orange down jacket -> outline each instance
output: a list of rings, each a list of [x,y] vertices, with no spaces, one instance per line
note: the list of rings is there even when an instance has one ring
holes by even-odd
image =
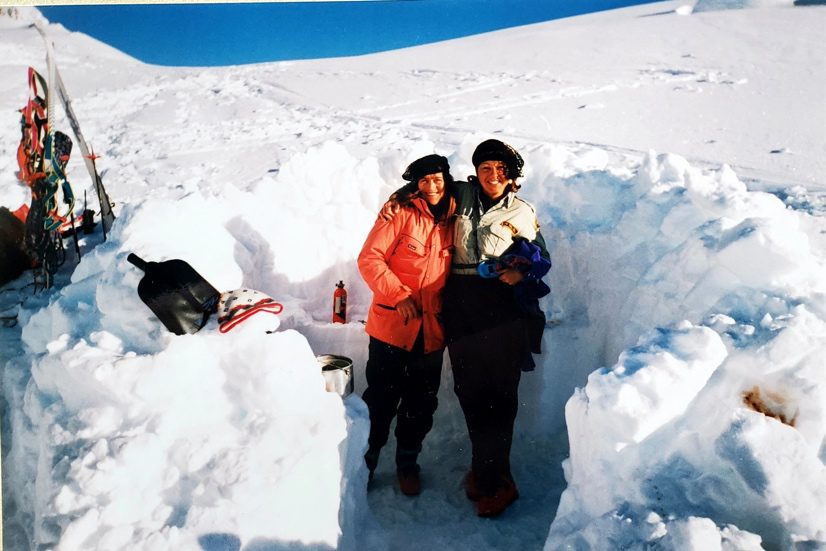
[[[358,257],[358,267],[363,278],[374,294],[365,329],[369,335],[388,344],[410,351],[423,324],[424,331],[424,351],[428,353],[445,347],[444,331],[440,319],[442,304],[441,296],[450,269],[453,246],[453,232],[452,223],[455,204],[451,197],[447,216],[437,224],[424,199],[415,196],[408,206],[403,207],[390,222],[378,219],[368,236]],[[422,316],[406,323],[394,307],[407,297],[412,297]]]

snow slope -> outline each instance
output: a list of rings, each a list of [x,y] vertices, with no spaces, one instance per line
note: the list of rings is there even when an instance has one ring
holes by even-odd
[[[269,549],[814,549],[826,547],[826,400],[826,303],[825,258],[826,58],[820,45],[826,9],[818,6],[692,12],[680,2],[663,2],[364,57],[203,69],[150,67],[59,25],[48,25],[61,71],[87,139],[104,158],[98,162],[119,218],[105,244],[98,233],[83,238],[83,262],[66,264],[53,291],[32,295],[26,275],[0,291],[0,328],[3,402],[4,541],[10,549],[174,549],[251,551]],[[394,484],[390,444],[369,494],[361,460],[369,423],[361,394],[367,341],[362,324],[370,298],[354,260],[379,208],[411,159],[434,151],[448,156],[455,176],[467,176],[474,145],[492,135],[514,144],[526,158],[526,176],[521,195],[536,205],[555,265],[548,278],[554,292],[542,303],[550,318],[537,371],[523,376],[513,462],[521,497],[499,520],[477,519],[459,484],[469,463],[467,436],[446,360],[436,421],[421,458],[426,490],[415,500],[401,495]],[[220,290],[254,288],[285,304],[281,316],[257,315],[227,334],[219,333],[214,319],[196,335],[177,337],[165,331],[135,293],[141,274],[124,259],[132,251],[151,261],[183,257]],[[21,9],[21,19],[0,18],[0,203],[13,209],[27,200],[27,190],[15,180],[19,109],[26,99],[25,66],[46,70],[41,39],[27,21],[40,17],[34,9]],[[340,353],[354,361],[357,394],[344,399],[326,392],[314,355]],[[341,278],[349,291],[349,324],[329,324],[331,294]],[[89,185],[81,162],[68,165],[77,196]]]

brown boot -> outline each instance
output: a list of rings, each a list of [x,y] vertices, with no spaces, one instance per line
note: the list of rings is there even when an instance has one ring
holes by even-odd
[[[498,489],[494,495],[490,496],[482,496],[476,504],[477,515],[481,517],[494,517],[500,514],[512,503],[519,497],[518,491],[514,482],[510,481],[506,481],[503,486]]]
[[[402,493],[408,496],[418,496],[421,492],[421,482],[419,474],[417,470],[409,470],[401,471],[400,469],[397,473],[400,489]]]
[[[464,479],[463,484],[465,488],[466,495],[469,500],[475,502],[479,501],[482,496],[477,487],[476,484],[475,474],[472,469],[469,470]]]

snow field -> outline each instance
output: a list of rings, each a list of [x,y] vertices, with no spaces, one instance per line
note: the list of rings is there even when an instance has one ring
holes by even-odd
[[[6,540],[14,549],[807,549],[826,545],[826,523],[818,513],[826,501],[824,334],[826,334],[826,241],[822,185],[800,186],[818,167],[815,154],[773,156],[745,178],[740,169],[671,153],[646,152],[601,144],[651,142],[627,108],[649,110],[641,125],[669,139],[679,129],[689,138],[683,146],[697,157],[720,128],[691,113],[694,103],[685,92],[705,101],[703,87],[723,88],[756,113],[756,97],[775,113],[783,103],[764,74],[774,74],[776,58],[760,55],[761,30],[803,22],[785,11],[671,17],[656,6],[609,28],[595,18],[513,30],[520,40],[493,41],[510,70],[446,70],[483,43],[452,41],[451,57],[439,54],[438,45],[369,58],[212,69],[150,68],[51,25],[66,47],[59,61],[87,137],[93,136],[118,219],[107,242],[84,237],[82,263],[63,274],[54,292],[28,297],[15,281],[11,295],[21,300],[16,327],[2,329]],[[489,136],[512,142],[527,160],[522,196],[535,205],[554,262],[549,281],[553,294],[542,302],[550,320],[536,373],[524,374],[513,456],[521,497],[501,520],[477,520],[459,485],[470,458],[447,363],[434,427],[422,455],[426,489],[417,500],[405,500],[393,485],[391,443],[369,494],[362,460],[368,430],[367,410],[360,399],[367,342],[360,321],[371,299],[354,261],[383,201],[410,160],[432,152],[448,155],[455,177],[469,175],[474,146]],[[177,337],[164,330],[135,292],[141,273],[124,259],[132,251],[149,260],[184,258],[220,291],[248,287],[264,292],[284,304],[284,314],[257,316],[222,335],[214,319],[199,334]],[[592,26],[638,40],[645,52],[605,70],[606,60],[584,46],[547,71],[530,52]],[[712,56],[692,43],[691,57],[656,40],[662,29],[696,35],[710,44],[734,32],[714,28],[748,20],[743,52],[724,47]],[[353,358],[357,394],[343,400],[325,391],[314,355],[336,353]],[[13,208],[27,196],[12,176],[19,131],[16,115],[1,126],[0,199]],[[39,37],[17,25],[2,27],[0,47],[22,63],[41,64]],[[811,125],[785,124],[778,140],[802,148],[792,135],[812,136],[822,112],[795,101],[794,115],[811,110]],[[332,289],[340,279],[348,284],[350,324],[329,324]],[[810,74],[808,50],[800,47],[815,24],[789,40],[791,75]],[[721,155],[761,160],[749,140],[725,142]],[[620,115],[628,142],[616,141],[616,126],[596,117]],[[823,76],[796,79],[807,98]],[[693,105],[671,118],[654,105]],[[25,73],[20,66],[4,66],[10,81]],[[711,114],[729,120],[724,97]],[[791,163],[799,172],[760,174]],[[82,190],[83,172],[73,166],[69,175]],[[548,129],[589,133],[589,137],[556,135]],[[589,77],[578,56],[596,63]]]

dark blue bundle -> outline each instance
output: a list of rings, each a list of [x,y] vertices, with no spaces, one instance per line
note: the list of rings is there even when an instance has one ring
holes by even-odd
[[[549,286],[540,279],[549,272],[552,264],[550,259],[542,256],[540,248],[532,242],[522,237],[515,237],[513,242],[498,259],[493,259],[482,262],[478,267],[478,272],[482,278],[497,278],[505,269],[517,269],[526,276],[512,287],[514,300],[521,315],[525,321],[532,353],[541,353],[541,340],[545,325],[545,316],[539,305],[539,299],[549,294],[551,290]],[[522,370],[529,371],[535,367],[532,358],[527,358]]]

